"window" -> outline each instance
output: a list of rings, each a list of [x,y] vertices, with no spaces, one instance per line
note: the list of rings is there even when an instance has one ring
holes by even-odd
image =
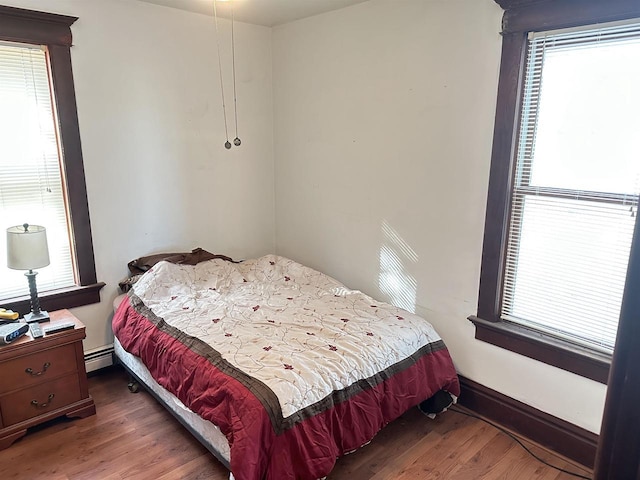
[[[585,346],[611,353],[614,346],[640,189],[640,148],[637,137],[640,130],[640,90],[635,86],[640,85],[640,24],[601,26],[595,29],[534,33],[529,34],[528,48],[508,234],[505,275],[502,292],[502,319],[538,329]]]
[[[46,226],[51,263],[48,267],[38,272],[37,284],[41,292],[75,285],[71,252],[56,130],[47,67],[46,49],[24,44],[0,44],[0,173],[0,216],[3,228],[28,223]],[[28,287],[22,272],[9,269],[3,264],[0,268],[0,298],[10,298],[29,294]],[[6,235],[0,235],[0,251],[6,251]]]
[[[572,2],[563,1],[525,5],[517,0],[499,0],[506,10],[503,22],[503,50],[489,190],[478,309],[478,315],[469,318],[476,324],[476,338],[605,383],[616,334],[636,217],[640,187],[640,147],[638,143],[640,91],[640,21],[618,19],[640,17],[640,9],[618,1],[602,4],[589,0],[579,14],[571,9]]]
[[[43,225],[47,228],[51,265],[38,272],[38,289],[43,308],[58,309],[99,302],[99,291],[103,284],[96,282],[95,268],[70,60],[71,31],[69,27],[76,18],[0,6],[0,210],[1,226],[0,251],[6,252],[4,229],[26,222]],[[10,270],[3,263],[0,267],[0,304],[22,312],[29,311],[27,282],[21,272]]]

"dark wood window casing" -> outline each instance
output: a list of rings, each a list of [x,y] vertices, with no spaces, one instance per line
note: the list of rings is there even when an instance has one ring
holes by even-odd
[[[477,316],[468,317],[476,326],[475,338],[602,383],[607,383],[612,356],[572,344],[526,327],[500,320],[501,297],[510,209],[510,203],[515,161],[528,32],[574,27],[621,20],[640,18],[640,2],[636,0],[609,0],[605,2],[598,0],[494,0],[505,10],[502,25],[502,57],[500,69],[485,225]]]
[[[55,108],[60,138],[60,148],[63,153],[63,175],[69,212],[72,246],[77,282],[75,287],[39,293],[40,302],[43,309],[56,310],[100,302],[100,290],[105,284],[97,281],[86,188],[70,52],[72,36],[70,27],[78,18],[5,6],[0,6],[0,40],[37,45],[46,45],[48,51],[50,72],[54,90]],[[2,300],[2,306],[23,313],[30,311],[29,296]]]

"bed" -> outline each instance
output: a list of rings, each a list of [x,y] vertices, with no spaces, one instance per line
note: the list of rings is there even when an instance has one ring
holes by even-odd
[[[230,469],[235,480],[318,479],[328,476],[337,458],[367,444],[382,427],[421,402],[444,393],[455,400],[460,389],[456,372],[444,342],[427,321],[413,314],[350,289],[330,277],[282,256],[270,255],[237,263],[221,256],[189,264],[161,259],[138,278],[113,316],[114,348],[118,360]]]

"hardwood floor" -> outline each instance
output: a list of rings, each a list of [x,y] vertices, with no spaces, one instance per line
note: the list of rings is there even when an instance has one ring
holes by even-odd
[[[90,392],[96,402],[97,414],[84,419],[58,420],[35,428],[9,448],[0,452],[0,479],[53,480],[189,479],[228,480],[229,476],[225,468],[146,392],[131,395],[126,388],[127,376],[122,370],[116,368],[89,379]],[[371,444],[339,460],[328,480],[438,479],[479,480],[511,479],[566,480],[575,478],[546,466],[531,457],[510,438],[484,422],[450,411],[431,421],[416,409],[412,409],[380,432]],[[537,454],[559,466],[589,476],[590,472],[534,446]]]

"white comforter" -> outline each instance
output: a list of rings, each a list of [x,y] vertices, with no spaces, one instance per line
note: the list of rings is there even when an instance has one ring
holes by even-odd
[[[284,418],[360,380],[368,378],[407,358],[426,345],[441,339],[427,321],[402,309],[375,301],[361,292],[349,289],[330,277],[286,258],[269,255],[235,264],[221,260],[212,260],[192,266],[159,262],[134,285],[133,291],[155,315],[163,319],[170,325],[209,344],[234,366],[264,383],[277,395]]]

